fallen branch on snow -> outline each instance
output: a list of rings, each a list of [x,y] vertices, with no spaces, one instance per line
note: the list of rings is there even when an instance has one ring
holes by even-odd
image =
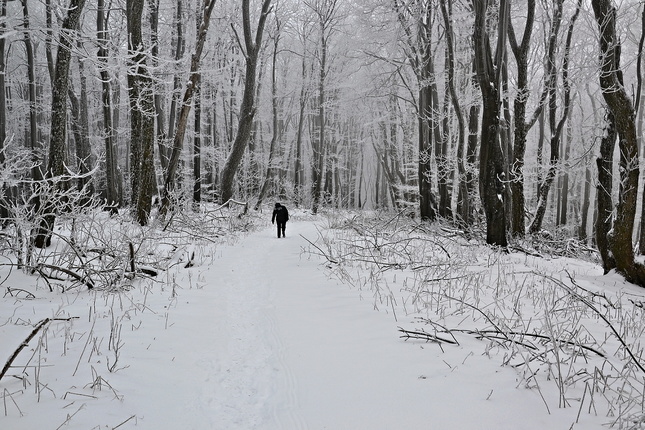
[[[14,352],[8,360],[0,373],[0,379],[1,381],[8,370],[11,366],[13,362],[19,354],[28,344],[43,327],[52,321],[68,321],[78,317],[72,317],[68,318],[46,318],[40,321],[35,327],[30,334],[19,346]]]

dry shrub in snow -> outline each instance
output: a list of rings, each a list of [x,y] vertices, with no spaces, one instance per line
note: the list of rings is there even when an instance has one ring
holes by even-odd
[[[643,294],[639,288],[625,283],[620,276],[603,276],[590,249],[577,243],[535,238],[510,248],[510,252],[493,249],[445,224],[425,224],[398,214],[329,214],[328,227],[312,248],[327,260],[327,266],[332,274],[370,298],[375,308],[392,314],[400,325],[400,335],[406,339],[433,343],[445,353],[447,363],[450,359],[450,349],[459,346],[472,349],[473,354],[485,356],[517,371],[518,386],[538,391],[547,412],[557,408],[576,408],[578,417],[582,414],[606,416],[611,427],[632,428],[645,420],[645,359],[641,342],[645,327]]]

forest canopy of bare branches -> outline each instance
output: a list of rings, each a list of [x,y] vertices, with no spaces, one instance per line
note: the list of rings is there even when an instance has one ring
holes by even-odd
[[[467,232],[482,230],[488,244],[504,247],[530,233],[576,239],[598,248],[605,271],[618,270],[628,281],[645,286],[645,270],[636,255],[645,253],[645,226],[640,160],[643,129],[642,65],[644,6],[639,1],[569,0],[512,2],[508,0],[97,0],[0,0],[0,216],[6,225],[22,223],[22,232],[37,249],[48,246],[59,214],[94,207],[110,211],[129,210],[141,226],[209,200],[223,204],[232,199],[260,207],[273,198],[306,208],[395,209],[427,221],[442,219]]]

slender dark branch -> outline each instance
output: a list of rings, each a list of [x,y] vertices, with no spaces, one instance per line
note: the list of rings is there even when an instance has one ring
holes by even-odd
[[[29,343],[43,327],[52,321],[68,321],[78,317],[72,317],[68,318],[46,318],[42,320],[37,324],[29,335],[19,346],[13,353],[7,361],[4,367],[0,373],[0,381],[4,377],[6,373],[11,366],[13,362],[22,350],[27,347]]]

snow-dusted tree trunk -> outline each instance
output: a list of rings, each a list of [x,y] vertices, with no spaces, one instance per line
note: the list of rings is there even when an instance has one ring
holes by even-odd
[[[499,7],[498,36],[498,42],[495,58],[492,53],[486,24],[489,5],[487,0],[474,2],[475,20],[473,40],[475,52],[475,65],[483,102],[481,126],[479,189],[487,225],[487,244],[507,247],[507,240],[506,236],[507,224],[505,209],[506,164],[504,158],[504,151],[501,145],[499,133],[501,109],[500,95],[501,73],[501,62],[504,57],[505,44],[510,5],[507,0],[501,0]]]
[[[539,183],[538,203],[533,220],[529,227],[529,232],[534,233],[540,231],[546,210],[550,188],[557,174],[558,165],[560,158],[562,134],[571,106],[571,86],[568,76],[568,68],[573,31],[581,6],[581,1],[579,0],[575,11],[569,23],[563,56],[562,77],[564,91],[563,112],[560,118],[556,123],[556,111],[557,105],[556,98],[557,72],[555,64],[555,57],[559,28],[563,11],[563,1],[559,0],[554,3],[555,8],[550,31],[546,73],[546,79],[549,95],[549,122],[551,131],[549,168],[543,181]]]
[[[246,70],[243,97],[239,115],[238,130],[229,155],[221,172],[220,193],[220,200],[224,203],[234,196],[233,185],[234,179],[250,139],[256,110],[255,102],[256,92],[256,74],[259,54],[261,47],[265,23],[270,10],[271,0],[263,0],[261,12],[256,30],[255,37],[252,33],[249,6],[249,0],[243,0],[242,4],[243,36],[244,34],[243,47],[245,56]]]
[[[273,39],[273,48],[271,68],[271,89],[272,121],[272,136],[269,151],[269,156],[264,179],[255,207],[255,211],[259,209],[263,201],[268,195],[270,186],[277,176],[276,173],[277,172],[276,165],[278,157],[278,140],[280,135],[279,112],[278,106],[276,69],[277,65],[278,49],[280,40],[281,22],[276,18],[276,33]]]
[[[201,23],[197,35],[195,50],[191,58],[191,63],[188,83],[183,96],[178,119],[177,126],[173,139],[173,144],[168,162],[160,211],[162,217],[167,212],[171,203],[171,194],[174,189],[176,172],[178,167],[189,116],[192,100],[200,80],[200,62],[210,22],[210,17],[215,4],[217,0],[205,0],[202,11]]]
[[[0,0],[0,169],[5,169],[5,142],[7,138],[6,93],[6,72],[5,49],[6,42],[5,38],[7,30],[6,24],[7,10],[7,0]],[[4,225],[5,220],[9,217],[6,185],[3,181],[0,185],[0,225]]]
[[[128,46],[128,87],[130,110],[130,149],[131,201],[138,222],[142,225],[146,225],[149,220],[153,195],[156,191],[156,180],[154,170],[154,141],[155,137],[154,120],[154,106],[152,82],[148,69],[142,34],[142,17],[144,6],[144,0],[127,0],[126,4],[127,12]]]
[[[635,261],[632,238],[638,195],[639,167],[638,150],[635,121],[635,110],[624,86],[620,64],[621,43],[616,33],[616,10],[610,0],[592,0],[593,9],[600,31],[600,65],[599,78],[604,100],[615,119],[620,151],[620,186],[616,208],[616,214],[612,224],[611,233],[607,231],[609,252],[601,252],[605,270],[610,269],[613,262],[617,271],[625,276],[628,281],[645,287],[645,266]],[[600,221],[606,221],[601,212]]]
[[[535,123],[542,110],[547,92],[544,92],[531,119],[527,123],[526,116],[526,110],[529,92],[528,71],[528,65],[530,54],[530,48],[535,18],[535,0],[527,0],[527,14],[524,31],[520,42],[517,41],[513,26],[509,23],[508,39],[517,64],[517,86],[518,90],[514,102],[514,143],[511,164],[511,179],[510,183],[512,199],[512,213],[510,223],[511,235],[520,237],[525,235],[525,211],[524,176],[523,171],[527,137],[528,132]]]
[[[71,0],[69,5],[67,14],[62,24],[56,58],[55,77],[52,88],[51,126],[48,164],[46,173],[46,177],[50,183],[52,189],[56,190],[63,185],[64,181],[55,181],[55,178],[59,177],[65,173],[65,167],[64,163],[66,152],[67,126],[67,103],[69,79],[69,68],[71,59],[72,45],[74,41],[72,35],[78,26],[85,0]],[[52,198],[43,211],[44,215],[41,221],[34,240],[34,246],[41,248],[49,246],[56,217],[56,210]]]
[[[105,155],[106,185],[107,208],[112,213],[116,213],[120,198],[118,191],[117,161],[114,136],[115,132],[112,121],[112,102],[111,97],[112,91],[111,78],[108,69],[108,58],[107,39],[108,33],[105,6],[105,0],[97,0],[97,16],[96,20],[98,53],[97,52],[101,83],[101,99]]]

